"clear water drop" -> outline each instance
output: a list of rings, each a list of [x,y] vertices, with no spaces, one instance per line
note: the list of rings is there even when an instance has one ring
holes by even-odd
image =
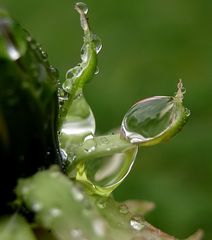
[[[49,213],[51,216],[52,217],[58,217],[62,215],[62,210],[58,208],[51,208]]]
[[[121,214],[128,214],[129,212],[129,210],[127,206],[128,205],[122,204],[119,206],[119,210]]]
[[[32,204],[32,209],[34,212],[38,212],[42,210],[43,208],[42,202],[41,204],[40,202],[36,202]]]
[[[81,59],[83,62],[87,62],[88,58],[88,50],[89,44],[88,43],[84,43],[81,49]]]
[[[102,198],[98,198],[96,202],[97,207],[100,209],[105,209],[107,206],[107,200],[108,199],[104,198],[100,197]]]
[[[140,101],[130,108],[130,109],[124,117],[121,128],[121,135],[132,143],[138,143],[140,144],[148,142],[148,143],[157,138],[163,135],[175,125],[183,116],[181,115],[185,115],[183,106],[176,97],[160,96],[150,98]]]
[[[76,2],[76,7],[77,7],[86,15],[87,14],[89,9],[88,10],[88,6],[84,3],[82,2],[78,2],[77,4]]]
[[[102,43],[100,38],[95,34],[93,34],[92,37],[93,43],[94,41],[95,49],[97,54],[101,51],[102,47]]]
[[[61,148],[60,147],[60,151],[61,157],[63,162],[66,162],[68,160],[68,156],[65,150]]]
[[[97,66],[94,74],[96,75],[99,74],[99,67]]]
[[[92,223],[93,229],[96,235],[100,237],[104,237],[106,233],[106,225],[103,219],[99,218],[95,219],[94,219]]]
[[[81,202],[82,200],[83,202],[84,196],[84,195],[81,189],[77,186],[72,186],[71,191],[73,195],[73,196],[75,199],[76,200]]]
[[[133,216],[130,220],[130,225],[132,228],[133,229],[137,231],[142,231],[140,230],[144,229],[145,226],[142,222],[142,220],[140,216]]]
[[[66,79],[72,79],[76,77],[79,77],[82,71],[82,68],[80,66],[76,66],[76,67],[69,69],[66,74]]]
[[[85,152],[90,153],[94,151],[95,151],[97,144],[95,140],[93,139],[89,139],[85,141],[84,140],[83,147]]]
[[[61,134],[64,135],[68,136],[69,140],[69,143],[73,138],[73,141],[77,140],[78,137],[80,139],[78,140],[83,140],[86,136],[91,135],[93,135],[95,131],[95,119],[93,114],[89,106],[86,101],[82,92],[79,92],[77,95],[68,111],[66,118],[64,120],[61,130]]]
[[[76,177],[77,180],[79,181],[88,183],[93,191],[102,196],[107,196],[123,181],[130,171],[135,159],[137,153],[138,147],[136,146],[123,152],[118,153],[104,157],[90,159],[79,165],[78,171]]]

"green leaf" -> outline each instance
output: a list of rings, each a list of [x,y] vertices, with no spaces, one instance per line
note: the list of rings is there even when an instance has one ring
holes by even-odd
[[[5,240],[36,240],[36,239],[30,227],[30,226],[22,216],[15,214],[12,216],[8,217],[4,217],[0,219],[0,239]]]

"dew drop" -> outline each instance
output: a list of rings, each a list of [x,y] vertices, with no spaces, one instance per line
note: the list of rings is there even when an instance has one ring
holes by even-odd
[[[62,211],[58,208],[51,208],[50,211],[50,215],[53,217],[58,217],[62,215]]]
[[[86,15],[87,14],[89,9],[88,10],[88,6],[84,3],[82,2],[78,2],[77,4],[76,2],[76,7],[77,7]]]
[[[84,195],[81,189],[78,189],[80,188],[76,186],[72,186],[71,191],[73,195],[74,198],[76,199],[74,200],[81,201],[84,199]]]
[[[52,75],[57,79],[59,78],[59,73],[58,69],[54,67],[51,65],[50,65],[49,69]]]
[[[63,162],[67,161],[68,160],[68,156],[65,150],[61,148],[60,151],[61,157]]]
[[[120,213],[123,214],[128,214],[129,213],[129,209],[128,209],[127,205],[123,204],[121,204],[119,208]]]
[[[95,49],[97,54],[101,51],[102,47],[102,43],[100,38],[95,34],[93,34],[92,37],[92,39],[95,45]]]
[[[104,157],[89,159],[89,161],[85,161],[80,168],[80,172],[76,175],[76,179],[83,182],[87,182],[91,187],[92,191],[98,194],[103,196],[107,196],[123,181],[130,171],[135,159],[137,152],[138,147],[136,146],[129,150],[111,155]]]
[[[178,100],[178,99],[174,97],[162,96],[158,96],[150,98],[140,101],[130,108],[130,109],[124,117],[121,128],[121,135],[132,143],[138,143],[140,144],[148,142],[148,143],[161,136],[169,130],[173,126],[179,121],[181,121],[182,115],[185,115],[182,104]]]
[[[102,220],[104,219],[98,218],[96,219],[94,219],[92,223],[93,227],[93,229],[96,235],[100,237],[104,237],[106,232],[106,226],[104,221]]]
[[[97,65],[95,72],[94,73],[95,75],[99,74],[99,67]]]
[[[87,62],[88,58],[88,50],[89,44],[88,43],[84,43],[81,49],[81,59],[83,62]]]
[[[97,198],[96,204],[99,209],[105,209],[107,205],[107,200],[104,198],[99,198],[98,200]]]
[[[38,212],[42,210],[43,206],[41,203],[37,202],[35,202],[34,204],[33,202],[32,209],[34,212]]]
[[[73,139],[73,140],[77,138],[78,137],[82,139],[89,135],[93,135],[95,131],[95,119],[93,114],[82,93],[83,92],[79,92],[78,97],[75,98],[71,106],[68,111],[66,118],[65,118],[61,129],[61,133],[69,136],[69,140]]]
[[[141,231],[145,226],[142,222],[142,220],[140,216],[135,216],[131,218],[130,221],[130,225],[133,229],[137,231]]]
[[[93,139],[89,139],[87,140],[83,143],[83,147],[85,152],[90,153],[94,151],[95,151],[97,144],[95,140]]]

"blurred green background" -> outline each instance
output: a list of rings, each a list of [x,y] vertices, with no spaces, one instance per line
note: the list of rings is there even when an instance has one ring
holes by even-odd
[[[212,124],[212,32],[211,28],[212,18],[212,0],[146,0],[138,1],[86,0],[90,8],[90,22],[94,31],[102,38],[103,48],[99,57],[100,74],[86,87],[86,96],[96,116],[98,133],[104,133],[119,126],[124,115],[131,105],[140,99],[156,95],[173,95],[179,78],[182,78],[187,91],[185,99],[185,104],[192,112],[190,120],[182,132],[168,143],[149,148],[140,149],[140,154],[132,171],[129,176],[115,192],[116,198],[121,201],[129,198],[150,200],[156,203],[156,209],[146,217],[154,225],[169,233],[182,238],[200,228],[205,230],[205,240],[212,239]],[[79,54],[82,43],[82,33],[79,23],[79,18],[73,7],[75,1],[71,0],[58,1],[42,0],[0,0],[0,5],[5,7],[43,46],[49,54],[49,59],[60,71],[60,78],[64,79],[65,71],[79,62]]]

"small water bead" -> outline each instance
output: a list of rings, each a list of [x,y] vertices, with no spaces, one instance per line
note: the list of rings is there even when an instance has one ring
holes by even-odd
[[[88,51],[89,45],[86,41],[86,43],[84,43],[81,49],[81,59],[84,63],[85,62],[88,60]]]
[[[96,235],[100,237],[104,237],[106,233],[106,225],[103,219],[99,218],[95,219],[94,219],[92,223],[93,229]]]
[[[140,216],[133,216],[130,220],[130,225],[133,229],[137,231],[142,231],[140,230],[144,229],[145,226],[142,222],[142,220]]]
[[[43,207],[42,203],[36,202],[32,204],[32,209],[34,212],[38,212],[42,210],[43,208]]]
[[[99,209],[105,209],[107,206],[107,199],[102,197],[101,197],[97,199],[96,204]]]
[[[100,38],[95,34],[93,34],[92,37],[92,41],[94,42],[95,48],[97,54],[101,51],[102,47],[102,43]]]
[[[89,139],[85,141],[84,140],[83,147],[85,152],[90,153],[94,151],[95,151],[97,144],[95,140],[93,139]]]
[[[96,75],[99,74],[99,67],[97,66],[94,74]]]
[[[145,99],[137,103],[132,107],[130,109],[124,117],[121,128],[121,134],[132,143],[137,143],[142,144],[140,143],[150,142],[164,133],[179,120],[179,115],[182,114],[182,104],[178,102],[175,97],[161,96],[157,96],[151,98]]]
[[[58,217],[62,215],[62,210],[58,208],[51,208],[49,214],[53,217]]]
[[[82,2],[78,2],[77,4],[76,2],[76,7],[77,7],[86,15],[87,14],[89,9],[88,10],[88,6],[84,3]]]
[[[68,160],[68,156],[65,150],[61,148],[60,149],[60,154],[62,158],[62,161],[65,162]]]
[[[128,205],[122,204],[119,206],[119,210],[121,214],[128,214],[129,212],[129,210],[127,206]]]

